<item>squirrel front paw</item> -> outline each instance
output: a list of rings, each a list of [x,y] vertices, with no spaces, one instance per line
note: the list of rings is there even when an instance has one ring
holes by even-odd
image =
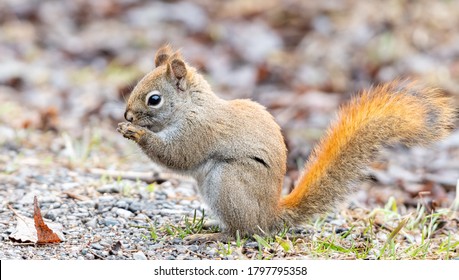
[[[117,131],[122,134],[125,138],[138,142],[142,136],[146,133],[145,129],[141,127],[128,122],[123,122],[118,124],[118,126]]]

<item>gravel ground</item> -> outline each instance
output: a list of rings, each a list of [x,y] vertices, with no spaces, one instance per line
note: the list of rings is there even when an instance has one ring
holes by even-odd
[[[258,250],[258,243],[250,240],[245,244],[243,249],[227,254],[220,254],[223,246],[217,243],[199,244],[185,244],[183,240],[185,233],[174,230],[174,226],[186,229],[186,217],[191,221],[195,214],[198,221],[202,215],[203,207],[195,191],[194,181],[162,172],[143,156],[138,154],[134,146],[126,143],[124,139],[118,137],[125,146],[134,150],[132,155],[118,157],[117,162],[123,164],[123,158],[128,166],[136,170],[145,170],[156,176],[157,183],[148,183],[144,181],[115,178],[97,174],[88,166],[95,167],[94,162],[102,158],[108,159],[118,149],[100,145],[104,149],[96,147],[83,162],[74,162],[68,154],[68,147],[62,144],[65,137],[50,133],[23,130],[17,131],[0,148],[0,202],[0,259],[106,259],[110,260],[119,259],[164,259],[168,260],[219,259],[245,259],[255,257]],[[9,235],[15,230],[16,217],[13,211],[28,217],[33,217],[33,197],[37,195],[44,220],[62,224],[65,241],[56,245],[37,245],[29,243],[18,243],[10,239]],[[129,163],[133,157],[137,158],[137,162]],[[118,135],[107,132],[105,134],[115,137]],[[5,127],[0,127],[4,132],[9,130]],[[164,227],[168,227],[172,232],[165,231]],[[158,230],[152,232],[152,225]]]
[[[0,246],[0,258],[13,259],[133,259],[145,258],[152,259],[173,259],[194,257],[183,248],[179,250],[181,241],[173,240],[165,244],[177,244],[177,253],[161,250],[166,245],[162,242],[156,243],[148,239],[150,235],[148,228],[151,224],[149,217],[154,217],[156,222],[160,225],[167,222],[176,224],[183,220],[184,214],[192,213],[201,206],[196,200],[192,200],[195,192],[185,183],[175,187],[168,182],[156,186],[153,193],[146,191],[146,183],[127,180],[104,182],[94,176],[69,170],[65,168],[56,168],[46,175],[42,175],[37,168],[32,167],[7,180],[7,184],[1,184],[0,193],[3,203],[8,203],[18,212],[29,217],[33,212],[33,196],[38,195],[40,205],[45,218],[63,225],[66,242],[60,245],[50,246],[14,246],[7,236],[14,230],[15,220],[13,212],[3,206],[0,215],[0,229],[2,242]],[[63,192],[80,193],[90,193],[82,200],[70,198]],[[176,198],[177,194],[185,196],[179,202]],[[128,196],[122,194],[126,188],[130,189]],[[193,252],[201,251],[194,247]]]
[[[188,180],[171,180],[158,184],[148,184],[141,181],[112,178],[92,174],[83,168],[72,168],[61,166],[59,160],[54,162],[53,153],[49,151],[40,152],[35,149],[21,149],[19,153],[15,144],[6,144],[1,147],[0,165],[5,172],[0,175],[0,198],[2,205],[0,212],[0,259],[193,259],[198,254],[207,254],[208,248],[193,246],[184,247],[181,240],[174,239],[155,242],[150,238],[148,227],[154,223],[161,225],[166,223],[175,224],[182,222],[184,215],[196,211],[200,215],[200,204],[196,199],[193,183]],[[37,196],[44,218],[63,225],[66,241],[58,245],[44,246],[36,246],[16,244],[9,240],[9,235],[15,228],[15,215],[7,206],[11,207],[21,214],[30,217],[33,213],[33,196]]]
[[[118,259],[153,260],[157,259],[176,260],[215,259],[253,259],[266,258],[275,259],[338,258],[349,257],[336,251],[333,255],[322,255],[311,247],[312,241],[327,242],[332,235],[345,233],[356,226],[356,233],[341,241],[348,247],[361,243],[364,249],[368,236],[364,233],[365,225],[357,229],[375,210],[356,207],[352,203],[349,209],[326,218],[325,227],[319,227],[314,223],[301,228],[291,229],[282,239],[268,242],[272,245],[260,250],[258,240],[250,239],[243,241],[242,247],[231,241],[231,250],[221,243],[185,244],[183,238],[189,234],[184,231],[195,212],[198,220],[202,215],[203,206],[197,195],[193,180],[165,173],[138,152],[137,148],[112,132],[105,131],[99,142],[108,144],[94,144],[86,158],[77,158],[68,151],[78,143],[65,144],[65,136],[54,133],[22,130],[17,130],[0,148],[0,248],[0,259]],[[44,218],[62,225],[65,241],[56,245],[39,245],[13,242],[9,237],[16,227],[16,217],[11,208],[18,213],[29,217],[33,215],[33,196],[37,196]],[[352,201],[366,201],[366,197],[387,201],[392,194],[408,203],[410,196],[403,192],[394,193],[394,189],[368,188],[371,184],[363,184],[368,187],[358,193]],[[157,183],[148,183],[143,180],[133,180],[102,175],[93,167],[109,166],[112,170],[132,170],[143,171],[137,174],[150,174]],[[417,162],[434,157],[444,158],[454,150],[437,152],[416,148],[410,155],[402,154],[391,157],[406,167],[410,165],[407,161],[409,157]],[[412,173],[400,172],[396,163],[392,163],[387,173],[380,171],[373,174],[382,181],[386,178],[395,178],[402,173],[406,176]],[[387,224],[376,232],[376,241],[384,243],[390,232],[383,232],[391,223],[385,219],[380,224]],[[441,231],[452,234],[453,241],[457,237],[457,219],[454,227],[454,218],[444,222],[448,225]],[[450,161],[439,161],[430,163],[432,168],[447,171],[446,167],[453,168]],[[455,146],[458,133],[441,145]],[[291,241],[295,241],[295,249],[285,249],[285,242],[293,248]],[[413,210],[401,208],[401,212],[406,214]],[[432,190],[436,196],[441,197],[436,187]],[[445,199],[449,202],[452,198],[449,192]],[[8,131],[7,127],[0,127],[1,131]],[[448,177],[441,177],[446,185],[452,184],[443,180]],[[107,139],[118,139],[111,143]],[[439,243],[445,239],[440,235]],[[124,149],[119,149],[118,145],[123,145]],[[373,253],[368,258],[376,258]]]

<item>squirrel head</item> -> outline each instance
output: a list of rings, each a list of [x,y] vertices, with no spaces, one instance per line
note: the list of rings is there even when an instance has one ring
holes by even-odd
[[[146,128],[154,132],[158,132],[177,121],[184,119],[184,115],[191,111],[195,108],[197,100],[202,99],[195,96],[206,92],[211,92],[209,86],[202,76],[198,74],[194,68],[187,65],[178,51],[174,53],[169,45],[165,45],[158,50],[155,56],[155,69],[144,76],[138,83],[133,90],[128,100],[124,116],[126,120],[132,123]]]

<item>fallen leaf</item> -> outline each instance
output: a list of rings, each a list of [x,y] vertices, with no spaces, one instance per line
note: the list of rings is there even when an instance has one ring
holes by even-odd
[[[62,229],[62,225],[55,223],[48,222],[50,223],[45,224],[40,211],[36,197],[34,197],[34,219],[24,216],[18,213],[11,207],[9,207],[14,213],[17,218],[17,224],[15,230],[10,234],[9,238],[15,242],[40,244],[55,243],[60,242],[65,240],[61,231]]]
[[[10,234],[9,238],[14,241],[19,242],[28,242],[37,243],[38,239],[37,234],[34,223],[34,220],[32,219],[19,214],[16,212],[14,212],[17,218],[17,223],[15,231]]]
[[[59,116],[57,108],[53,106],[50,106],[44,110],[40,111],[40,124],[39,122],[38,128],[44,131],[57,131],[58,129],[58,123],[59,125],[58,116]]]
[[[35,195],[34,200],[34,220],[38,238],[37,244],[58,243],[62,241],[57,234],[52,231],[44,222],[38,204],[37,198]]]

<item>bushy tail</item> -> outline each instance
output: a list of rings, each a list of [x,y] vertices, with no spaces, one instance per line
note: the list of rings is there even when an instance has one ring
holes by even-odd
[[[302,175],[295,189],[284,199],[280,202],[284,220],[293,223],[303,222],[315,215],[329,211],[349,194],[356,183],[363,179],[362,172],[376,155],[382,146],[398,143],[402,143],[408,146],[417,145],[425,145],[445,137],[453,127],[456,115],[452,100],[442,95],[437,89],[423,88],[416,84],[391,83],[377,87],[365,92],[340,109],[336,120],[330,127],[325,136],[315,148],[306,164]]]

